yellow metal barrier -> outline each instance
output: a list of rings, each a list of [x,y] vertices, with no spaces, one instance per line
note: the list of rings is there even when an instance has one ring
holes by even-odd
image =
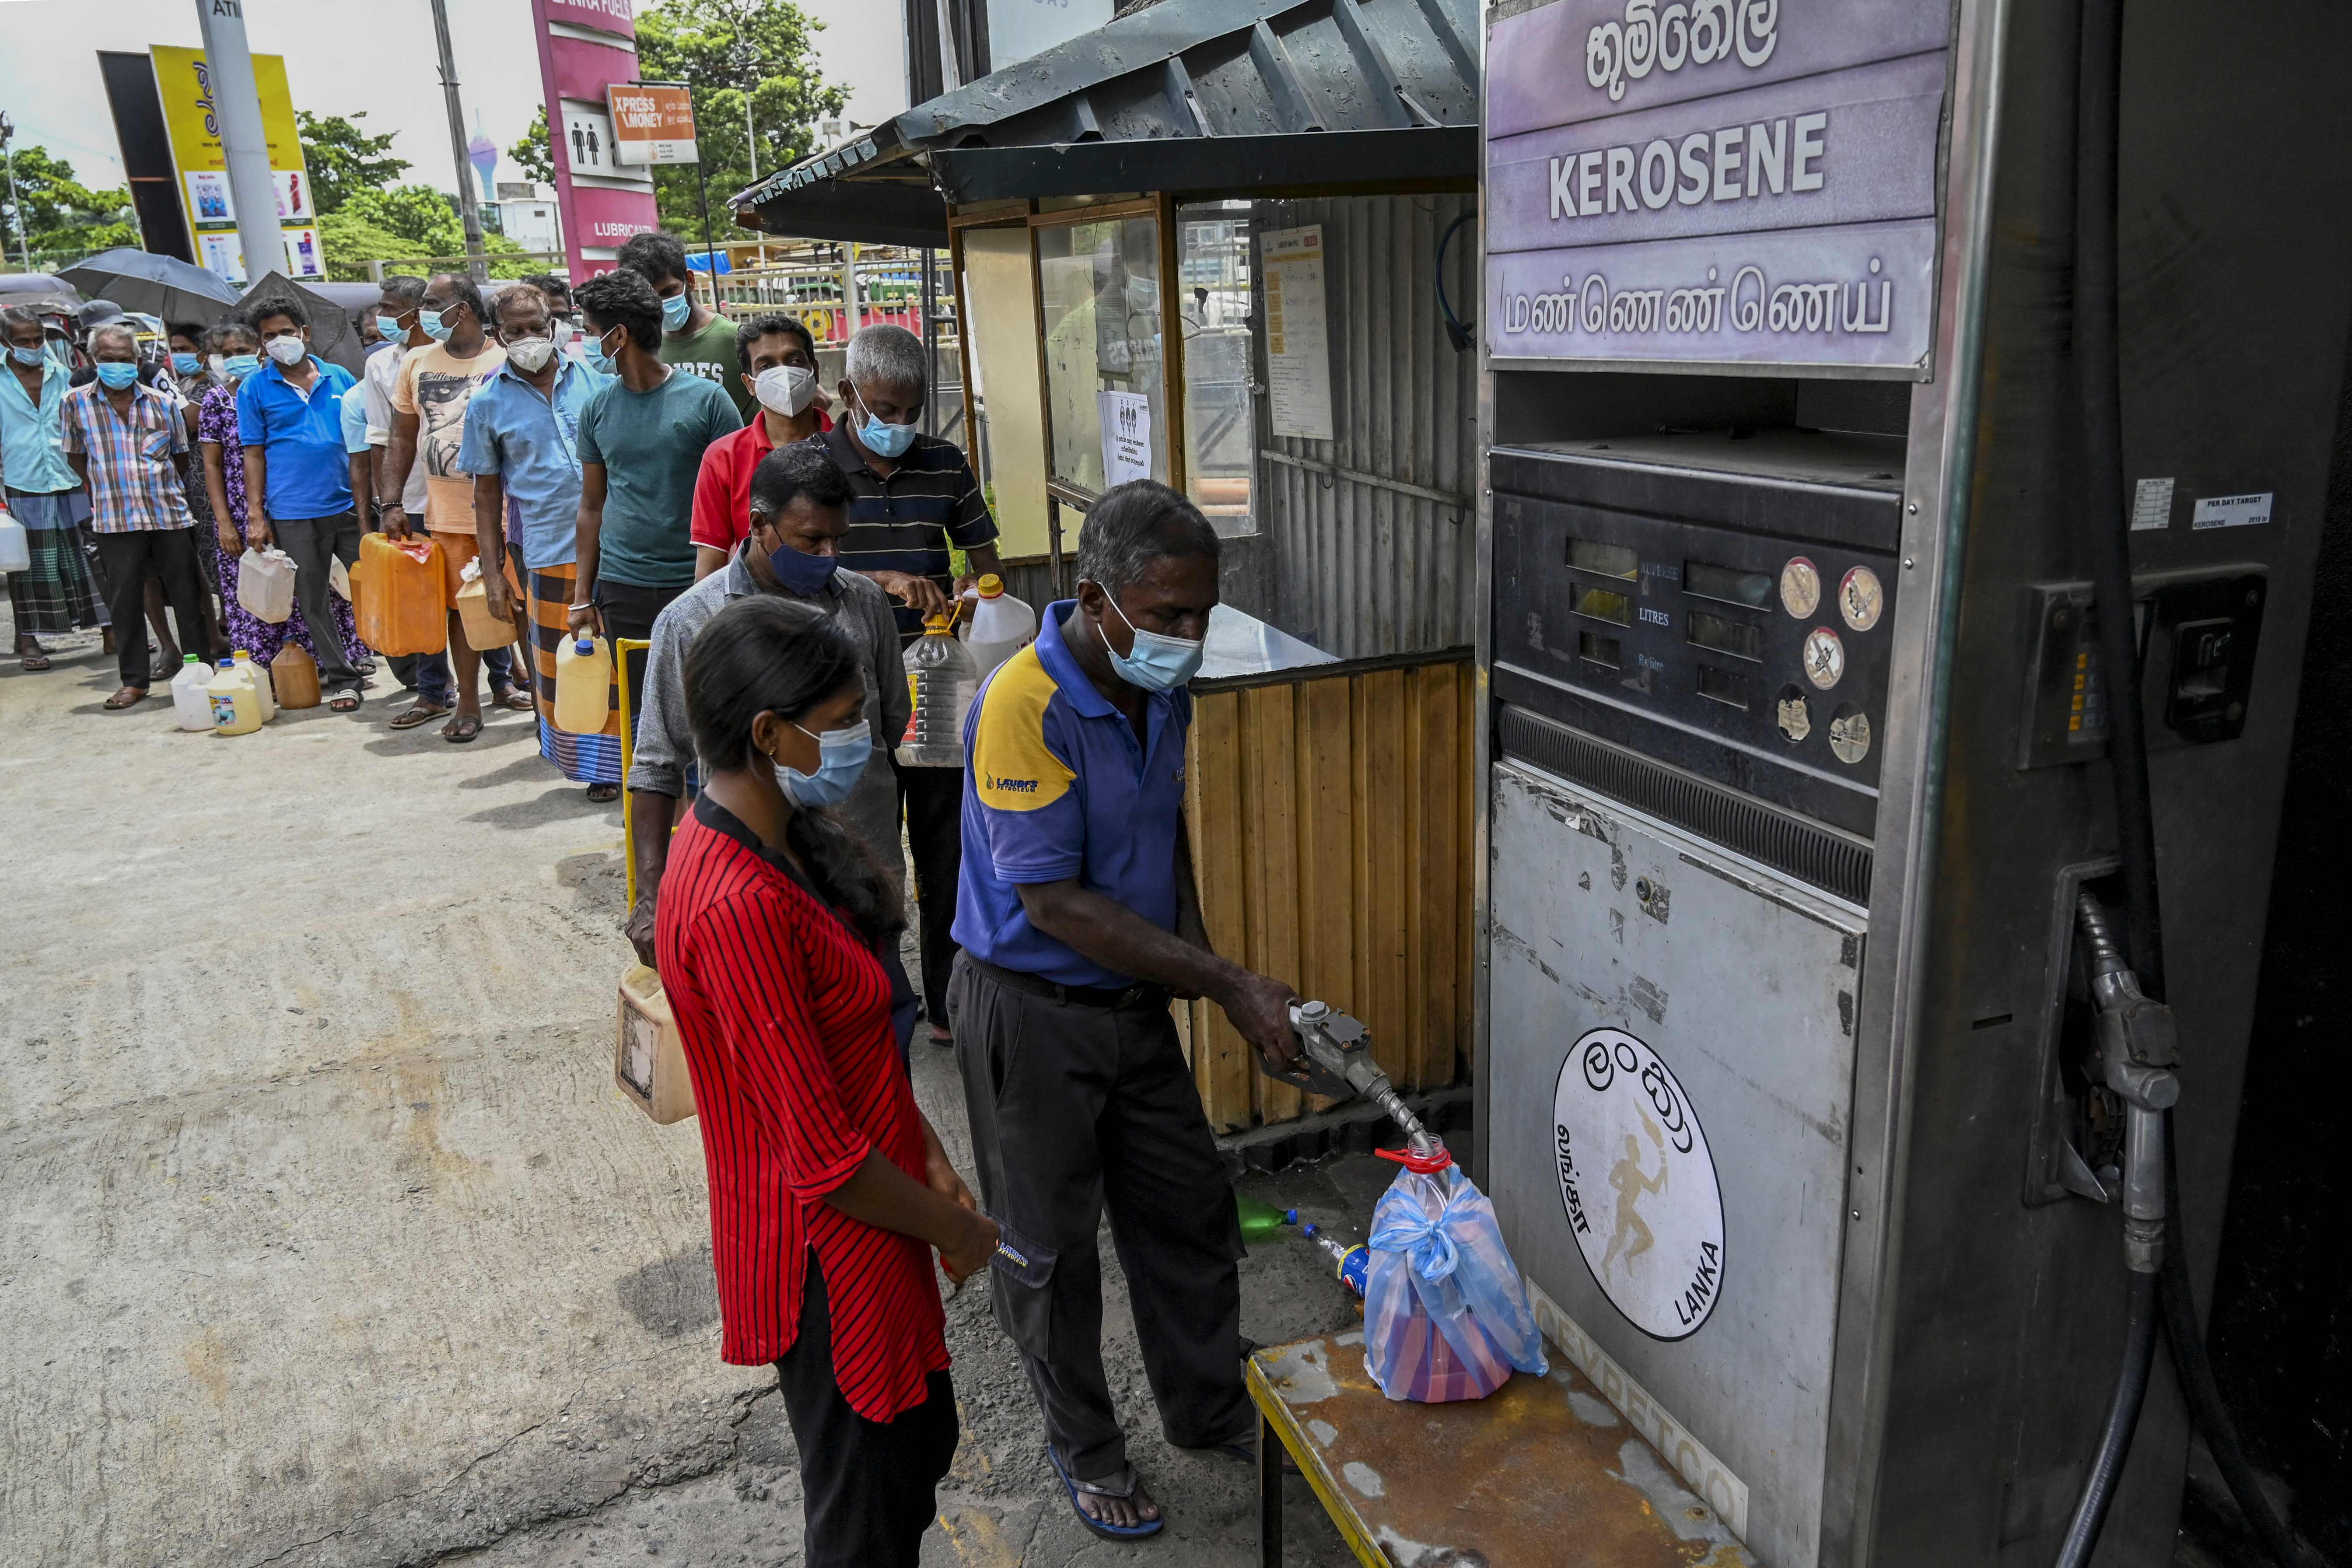
[[[634,910],[635,900],[635,876],[633,847],[630,837],[630,792],[627,781],[633,757],[633,718],[630,703],[630,659],[648,658],[649,640],[617,638],[613,645],[621,731],[620,736],[622,782],[620,797],[623,810],[625,877],[628,910]]]

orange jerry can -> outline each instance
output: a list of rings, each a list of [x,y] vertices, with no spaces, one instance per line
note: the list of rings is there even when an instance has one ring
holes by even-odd
[[[447,644],[446,602],[439,546],[427,535],[396,542],[382,532],[371,532],[361,539],[359,564],[351,571],[357,627],[362,641],[386,657],[442,652]]]

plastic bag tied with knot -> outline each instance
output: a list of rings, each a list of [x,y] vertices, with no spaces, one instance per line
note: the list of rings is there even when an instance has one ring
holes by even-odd
[[[1457,1166],[1433,1171],[1402,1170],[1376,1206],[1370,1236],[1365,1319],[1366,1363],[1369,1373],[1391,1399],[1433,1403],[1486,1397],[1517,1370],[1543,1376],[1549,1365],[1518,1271],[1505,1248],[1490,1202]]]

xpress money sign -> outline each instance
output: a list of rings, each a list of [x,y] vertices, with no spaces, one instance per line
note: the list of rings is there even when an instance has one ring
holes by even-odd
[[[1925,374],[1931,337],[1936,247],[1935,179],[1949,49],[1950,11],[1940,0],[1560,0],[1496,22],[1488,47],[1486,322],[1495,360],[1699,363]]]

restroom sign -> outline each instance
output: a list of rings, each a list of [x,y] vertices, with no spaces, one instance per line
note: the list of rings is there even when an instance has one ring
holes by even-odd
[[[1600,1026],[1580,1037],[1563,1064],[1556,1085],[1553,1142],[1564,1214],[1592,1278],[1614,1308],[1644,1333],[1666,1342],[1686,1338],[1703,1326],[1724,1292],[1726,1262],[1725,1225],[1718,1178],[1697,1113],[1672,1070],[1644,1041],[1618,1028]]]

